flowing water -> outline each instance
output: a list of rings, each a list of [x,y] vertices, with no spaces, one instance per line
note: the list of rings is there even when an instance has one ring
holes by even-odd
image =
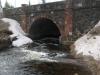
[[[29,47],[26,46],[28,45],[18,48],[13,48],[5,49],[0,51],[0,75],[90,75],[90,73],[86,67],[85,68],[83,64],[78,62],[68,53],[67,52],[63,47],[62,49],[62,46],[58,44],[48,43],[49,44],[43,43],[38,43],[36,44],[34,46],[34,44]]]

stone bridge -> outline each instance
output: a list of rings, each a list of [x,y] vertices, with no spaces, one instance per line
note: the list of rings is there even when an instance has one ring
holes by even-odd
[[[61,35],[61,40],[74,40],[81,36],[82,35],[86,33],[97,23],[100,18],[99,15],[100,17],[100,0],[68,0],[64,1],[56,2],[43,4],[33,5],[27,5],[23,4],[22,7],[17,8],[13,9],[4,9],[5,16],[9,18],[12,18],[18,20],[21,24],[21,25],[25,32],[29,32],[29,29],[31,24],[34,20],[38,20],[40,18],[45,18],[45,20],[49,19],[50,20],[57,26]]]

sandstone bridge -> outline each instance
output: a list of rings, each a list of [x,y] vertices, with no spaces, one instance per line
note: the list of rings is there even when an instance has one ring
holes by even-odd
[[[32,23],[37,25],[36,27],[40,29],[41,31],[41,25],[42,23],[42,28],[43,32],[48,33],[51,31],[53,33],[55,33],[55,37],[57,37],[61,36],[61,40],[63,41],[68,40],[75,40],[82,35],[86,33],[97,23],[100,18],[100,0],[68,0],[64,1],[56,2],[43,4],[33,5],[27,5],[23,4],[22,7],[11,9],[4,9],[4,13],[6,17],[15,19],[20,22],[22,27],[25,32],[32,32],[29,30],[31,26],[30,26]],[[57,30],[53,30],[53,29],[57,28],[55,29],[59,29]],[[56,27],[54,28],[52,27]],[[33,27],[34,29],[34,26]]]

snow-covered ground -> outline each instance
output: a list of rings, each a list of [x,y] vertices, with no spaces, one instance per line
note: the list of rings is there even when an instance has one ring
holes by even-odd
[[[85,35],[80,38],[74,43],[76,55],[80,54],[88,56],[92,56],[95,60],[100,60],[100,20],[95,26],[92,30],[91,28],[91,31],[90,31]]]
[[[23,45],[26,44],[34,42],[29,38],[25,36],[25,33],[20,26],[20,24],[15,20],[7,18],[2,18],[1,20],[4,22],[9,23],[10,27],[9,25],[9,31],[10,31],[14,34],[10,35],[10,38],[12,38],[16,37],[18,39],[13,41],[12,40],[12,45],[15,46],[17,46],[18,47]]]

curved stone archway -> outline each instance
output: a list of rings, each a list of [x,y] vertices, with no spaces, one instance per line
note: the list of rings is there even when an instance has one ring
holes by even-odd
[[[38,18],[36,18],[32,23],[29,29],[29,36],[34,40],[39,40],[45,38],[51,37],[55,38],[59,38],[60,34],[60,32],[56,24],[50,19],[42,17]]]

